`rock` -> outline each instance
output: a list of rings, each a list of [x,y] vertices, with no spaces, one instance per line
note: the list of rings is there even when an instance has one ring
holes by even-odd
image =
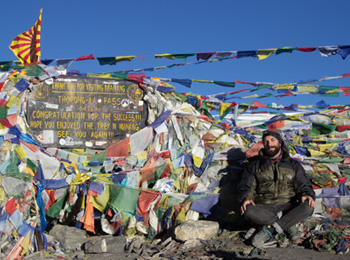
[[[79,245],[85,242],[86,240],[86,232],[83,230],[73,227],[66,226],[62,225],[56,225],[50,230],[49,235],[53,236],[61,245],[64,249],[73,250],[77,249],[77,245]]]
[[[109,253],[113,254],[120,253],[124,253],[126,244],[127,244],[127,240],[126,237],[121,236],[117,236],[115,237],[106,237],[87,241],[84,245],[84,249],[85,253],[95,254],[104,253]]]
[[[183,241],[186,241],[192,239],[200,239],[205,240],[210,239],[216,236],[218,232],[219,226],[218,222],[210,221],[200,220],[198,221],[187,221],[183,223],[175,228],[175,233],[176,239]]]

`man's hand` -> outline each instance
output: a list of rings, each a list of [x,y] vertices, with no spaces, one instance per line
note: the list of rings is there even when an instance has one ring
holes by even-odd
[[[249,204],[253,205],[254,207],[255,205],[254,201],[250,199],[246,199],[243,203],[241,207],[241,214],[243,215],[246,210],[246,206]]]
[[[308,201],[309,206],[310,206],[314,208],[316,207],[314,199],[310,196],[304,195],[306,196],[302,196],[301,199],[302,203],[304,203],[307,199]]]

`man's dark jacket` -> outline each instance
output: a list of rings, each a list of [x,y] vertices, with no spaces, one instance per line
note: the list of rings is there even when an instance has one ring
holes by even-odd
[[[287,203],[293,200],[300,200],[303,195],[308,195],[315,199],[315,195],[310,181],[307,177],[305,171],[299,162],[291,158],[286,150],[283,150],[283,156],[278,162],[274,163],[271,158],[265,155],[263,149],[260,151],[258,156],[253,157],[251,162],[247,166],[244,171],[239,186],[239,194],[238,199],[241,204],[246,199],[251,199],[258,204],[271,204],[273,205]]]

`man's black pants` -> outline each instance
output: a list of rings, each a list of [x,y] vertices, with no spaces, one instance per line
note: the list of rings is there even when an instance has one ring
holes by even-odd
[[[303,203],[295,202],[284,203],[286,204],[271,205],[257,204],[254,206],[250,204],[247,205],[246,210],[244,214],[245,218],[250,222],[257,225],[270,225],[276,222],[284,230],[286,230],[292,226],[302,221],[313,214],[314,209],[308,205],[308,200]],[[277,214],[282,211],[282,217],[279,219]]]

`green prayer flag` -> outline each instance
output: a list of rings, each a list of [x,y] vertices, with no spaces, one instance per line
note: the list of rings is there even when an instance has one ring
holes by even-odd
[[[314,122],[313,121],[312,126],[311,136],[318,136],[324,134],[329,134],[333,132],[336,128],[338,126],[334,125],[329,125],[321,123]]]
[[[65,192],[65,194],[54,203],[55,204],[51,206],[48,211],[47,214],[49,217],[53,218],[57,217],[57,216],[61,210],[62,210],[68,194],[69,185]]]
[[[106,150],[103,151],[89,158],[88,161],[102,161],[100,162],[106,161],[107,157],[106,156]]]
[[[32,170],[35,171],[37,171],[38,167],[28,158],[27,159],[27,165],[26,166]]]
[[[336,93],[326,93],[322,94],[318,93],[316,94],[317,96],[328,97],[339,97],[339,92],[334,92]]]
[[[13,177],[19,179],[24,179],[25,175],[25,173],[24,172],[20,172],[18,167],[17,164],[12,163],[8,165],[6,169],[6,176],[9,177]]]
[[[191,194],[184,200],[183,204],[187,203],[187,202],[196,200],[200,198],[206,197],[209,195],[207,194]]]
[[[0,108],[0,119],[5,118],[7,117],[8,107],[7,106],[3,106],[1,107]]]
[[[14,62],[10,61],[3,61],[5,62],[0,62],[0,71],[8,71],[11,67],[12,69],[12,63]]]
[[[187,101],[187,97],[184,95],[180,93],[176,92],[174,92],[174,93],[179,100],[180,98],[180,101],[185,102]]]
[[[114,73],[110,75],[112,76],[110,77],[121,79],[128,79],[128,74],[118,74]]]
[[[168,197],[168,206],[171,207],[172,207],[179,204],[181,200],[171,196],[170,194]]]
[[[25,65],[26,73],[27,71],[27,76],[33,76],[37,77],[45,75],[45,72],[43,68],[35,64],[28,64],[30,65]]]
[[[100,65],[116,65],[117,61],[116,62],[116,57],[97,57],[96,59],[98,60]]]
[[[138,197],[140,193],[140,190],[129,187],[117,185],[110,185],[110,194],[111,204],[118,209],[122,211],[128,212],[132,214],[135,214],[138,200]]]
[[[179,59],[185,61],[186,61],[187,58],[193,56],[195,56],[195,53],[190,53],[186,54],[171,54],[174,58]]]
[[[341,157],[324,157],[326,158],[322,158],[319,162],[324,163],[339,163],[343,161],[345,159]]]
[[[262,89],[269,88],[273,87],[274,86],[270,84],[263,84],[250,91],[251,92],[257,91]]]
[[[213,83],[221,86],[228,87],[235,87],[235,84],[237,83],[233,82],[219,81],[215,81],[214,79]]]
[[[269,93],[266,94],[262,96],[257,97],[258,99],[268,97],[275,96],[273,94]]]
[[[276,50],[276,55],[277,55],[281,53],[287,53],[285,52],[289,53],[293,53],[291,52],[297,48],[289,47],[282,47],[284,48],[280,48]]]
[[[161,175],[163,172],[165,168],[168,164],[164,163],[166,164],[163,164],[159,166],[155,167],[155,175],[156,179],[154,181],[158,180],[159,178],[160,180]]]

